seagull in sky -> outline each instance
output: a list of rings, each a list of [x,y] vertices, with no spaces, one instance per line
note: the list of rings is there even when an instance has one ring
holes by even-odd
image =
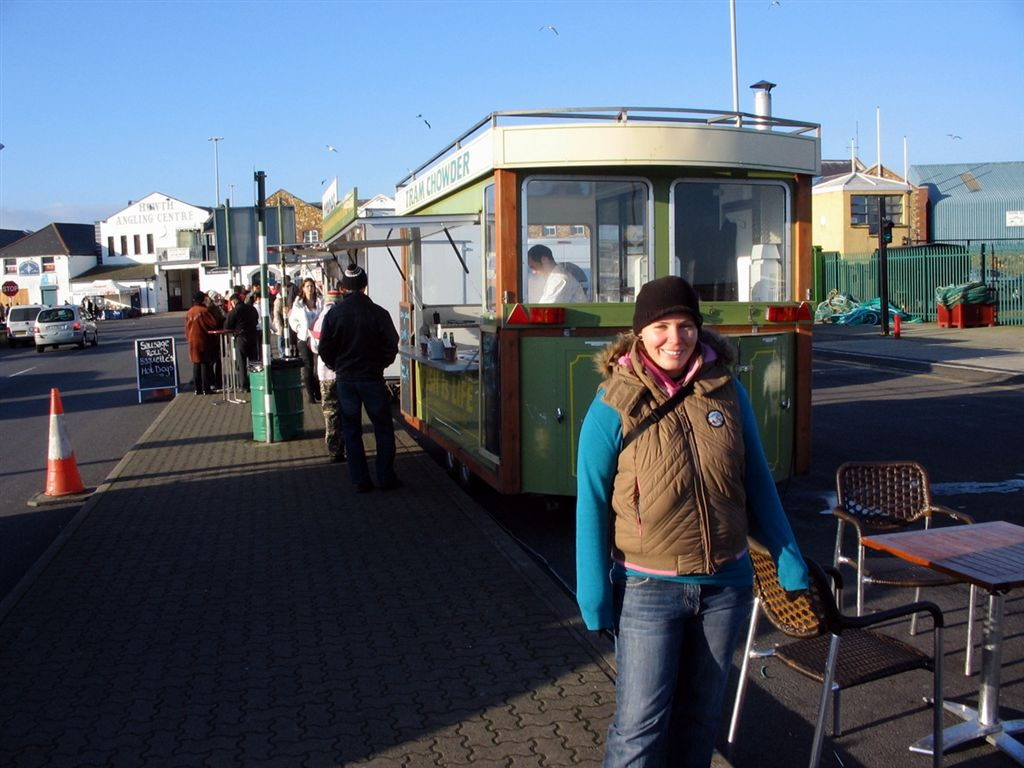
[[[336,153],[338,151],[335,147],[330,144],[326,144],[325,146],[327,150],[327,151]]]
[[[424,118],[422,114],[417,114],[417,118],[421,119],[426,125],[429,129],[431,128],[431,124],[428,122],[426,118]]]
[[[949,137],[954,140],[959,140],[963,138],[961,136],[949,133],[950,134],[945,134]]]
[[[540,27],[538,31],[542,31],[546,29],[552,31],[557,37],[559,34],[557,28],[553,25],[547,24],[549,25],[544,25]]]

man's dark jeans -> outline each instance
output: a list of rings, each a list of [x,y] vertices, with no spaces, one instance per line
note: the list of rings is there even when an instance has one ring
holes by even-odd
[[[342,430],[351,482],[358,486],[370,483],[369,471],[362,438],[362,407],[365,409],[374,429],[376,448],[375,464],[377,485],[387,488],[395,483],[394,463],[396,452],[395,434],[391,410],[391,395],[383,379],[371,380],[343,381],[339,378],[337,385]]]

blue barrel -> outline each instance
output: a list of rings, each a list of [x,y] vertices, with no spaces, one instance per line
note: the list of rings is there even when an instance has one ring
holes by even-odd
[[[301,436],[304,431],[304,404],[301,374],[302,362],[299,358],[272,359],[271,370],[273,409],[271,416],[271,442],[281,442]],[[260,364],[250,368],[249,375],[251,394],[251,409],[253,428],[253,439],[258,442],[266,442],[267,436],[266,428],[267,424],[264,408],[266,389],[266,372]]]

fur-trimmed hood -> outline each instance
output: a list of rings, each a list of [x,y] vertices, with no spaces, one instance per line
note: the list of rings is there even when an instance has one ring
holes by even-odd
[[[617,365],[620,358],[631,351],[638,340],[638,336],[631,330],[620,334],[609,344],[594,356],[595,367],[604,379],[608,379]],[[722,363],[730,368],[737,359],[735,347],[729,339],[716,331],[705,326],[701,328],[698,339],[700,343],[714,350]]]

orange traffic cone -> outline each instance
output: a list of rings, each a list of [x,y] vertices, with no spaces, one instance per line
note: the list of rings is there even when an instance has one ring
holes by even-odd
[[[64,413],[58,389],[51,387],[51,397],[46,487],[44,492],[44,496],[57,497],[84,493],[85,489],[78,470],[74,453],[64,427],[63,417]]]

